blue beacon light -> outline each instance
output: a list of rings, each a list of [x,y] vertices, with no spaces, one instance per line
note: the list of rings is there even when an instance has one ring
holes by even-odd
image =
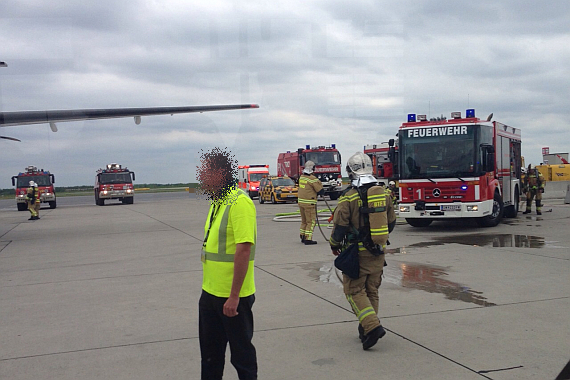
[[[408,122],[416,122],[416,114],[408,114]]]
[[[464,191],[467,190],[468,186],[467,185],[463,185],[459,188],[462,188],[460,189]]]

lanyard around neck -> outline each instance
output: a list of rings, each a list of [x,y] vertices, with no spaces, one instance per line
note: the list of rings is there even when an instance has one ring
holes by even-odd
[[[203,244],[204,248],[205,247],[214,221],[221,206],[220,204],[214,204],[213,207],[210,217],[208,229],[205,236]]]

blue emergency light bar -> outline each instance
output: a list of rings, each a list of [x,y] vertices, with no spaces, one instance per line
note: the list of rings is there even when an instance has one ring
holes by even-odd
[[[408,122],[416,122],[416,114],[408,114]]]
[[[475,109],[467,109],[466,112],[466,118],[474,118],[475,116]]]

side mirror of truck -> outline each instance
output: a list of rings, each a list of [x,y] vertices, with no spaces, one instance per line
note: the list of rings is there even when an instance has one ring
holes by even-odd
[[[12,186],[15,186],[15,178],[17,177],[14,176],[11,178],[12,182]]]
[[[51,180],[53,185],[54,182],[55,184],[55,176],[52,174],[50,174]]]
[[[132,180],[135,181],[135,173],[134,172],[130,172],[131,176],[132,176]]]

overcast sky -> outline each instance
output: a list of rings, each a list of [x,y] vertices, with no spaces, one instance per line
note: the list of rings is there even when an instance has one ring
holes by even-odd
[[[570,151],[570,5],[568,0],[514,1],[400,0],[396,1],[294,0],[207,1],[167,0],[1,0],[0,5],[0,59],[9,65],[0,69],[0,107],[2,111],[256,103],[260,109],[143,118],[138,127],[131,118],[57,124],[59,131],[53,134],[47,124],[1,128],[0,134],[21,139],[22,143],[0,140],[0,188],[12,188],[10,178],[31,164],[55,173],[57,186],[92,185],[96,169],[115,161],[136,172],[136,183],[165,183],[194,182],[201,149],[229,147],[240,164],[270,164],[270,172],[276,172],[277,153],[305,146],[336,144],[345,160],[366,144],[381,143],[393,137],[409,112],[439,116],[473,107],[482,119],[493,111],[495,120],[522,129],[525,163],[541,163],[541,147],[550,147],[550,153]]]

